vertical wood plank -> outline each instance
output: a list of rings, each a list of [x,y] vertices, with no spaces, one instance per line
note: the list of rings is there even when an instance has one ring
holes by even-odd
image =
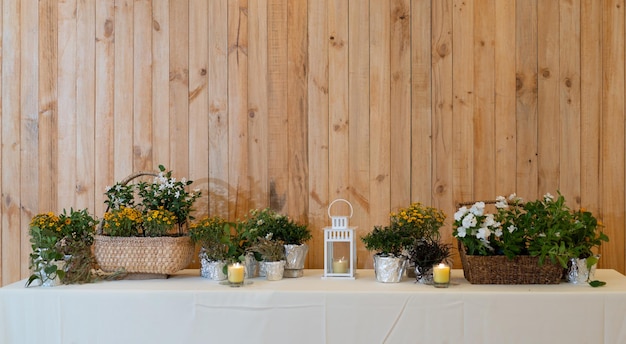
[[[56,182],[60,191],[57,196],[59,204],[58,212],[63,208],[74,205],[76,201],[75,185],[77,178],[76,164],[77,146],[77,115],[76,108],[77,86],[76,54],[77,50],[76,0],[58,2],[59,24],[58,97],[59,110],[58,117],[58,144],[62,151],[57,157],[59,166],[63,166],[63,171],[56,174]]]
[[[494,68],[495,62],[495,20],[496,16],[495,7],[496,0],[477,1],[474,8],[474,55],[475,66],[474,71],[474,110],[475,122],[473,139],[475,148],[473,157],[475,174],[474,175],[474,199],[478,200],[493,199],[497,192],[495,186],[496,173],[497,167],[495,157],[495,141],[498,134],[495,130],[496,125],[495,104],[495,96],[496,92]]]
[[[152,5],[152,62],[152,132],[153,139],[152,154],[154,165],[162,164],[167,167],[171,167],[170,152],[170,88],[169,84],[170,76],[170,34],[169,1],[153,0]]]
[[[269,118],[268,130],[269,136],[268,149],[269,157],[268,162],[270,199],[269,204],[273,210],[284,213],[288,212],[286,200],[288,191],[288,154],[287,135],[285,131],[288,117],[287,110],[287,0],[268,0],[268,102]]]
[[[349,156],[348,117],[349,113],[348,100],[348,2],[340,0],[330,0],[328,10],[329,40],[329,147],[329,186],[330,190],[329,195],[331,199],[348,197],[347,189],[349,185]]]
[[[537,35],[542,38],[537,40],[538,71],[538,88],[542,91],[537,94],[537,149],[538,197],[548,192],[553,193],[559,189],[559,172],[566,172],[560,166],[559,152],[562,141],[557,139],[556,133],[561,133],[560,110],[561,102],[556,101],[559,97],[559,89],[561,76],[560,67],[560,49],[559,21],[554,19],[559,17],[559,1],[537,1]]]
[[[248,73],[254,77],[248,77],[248,129],[250,194],[250,208],[261,209],[269,206],[268,151],[268,126],[269,122],[268,105],[268,52],[267,48],[268,18],[267,12],[268,8],[267,0],[261,0],[248,2],[248,27],[249,33],[248,56]]]
[[[369,88],[370,81],[369,74],[370,60],[369,56],[370,26],[370,11],[368,2],[351,0],[349,4],[348,33],[349,67],[348,83],[349,95],[348,93],[349,123],[348,131],[349,145],[349,200],[355,209],[351,225],[358,226],[356,233],[357,239],[369,232],[372,226],[369,215],[370,209],[370,160],[369,154],[371,147],[370,141]],[[367,252],[363,249],[360,255],[364,260]],[[409,22],[409,14],[406,14],[406,21]],[[410,141],[403,143],[409,146]],[[342,213],[347,215],[347,211]]]
[[[91,213],[95,206],[95,192],[94,188],[95,168],[95,100],[96,94],[95,87],[95,55],[96,51],[95,44],[95,1],[79,0],[76,6],[77,17],[76,26],[77,37],[76,62],[77,76],[76,85],[76,119],[77,123],[76,132],[76,186],[76,208],[88,208]]]
[[[537,166],[537,156],[538,152],[537,141],[537,57],[537,0],[516,1],[516,67],[517,101],[516,105],[517,125],[517,190],[525,193],[519,195],[526,199],[536,199],[538,195],[537,186],[538,175]]]
[[[95,184],[94,188],[96,196],[95,209],[96,216],[103,216],[105,208],[104,201],[104,194],[106,187],[111,185],[115,182],[114,165],[114,95],[115,85],[114,76],[115,54],[114,50],[115,28],[114,0],[96,2],[96,18],[95,47],[96,51],[95,60],[95,150]]]
[[[209,1],[209,8],[209,121],[209,187],[209,214],[228,217],[228,209],[229,181],[228,177],[229,163],[228,129],[228,18],[227,3],[223,1]]]
[[[369,71],[370,85],[370,141],[374,143],[370,147],[370,225],[387,225],[389,221],[389,214],[391,210],[390,190],[391,186],[390,171],[391,142],[390,135],[391,130],[390,111],[390,53],[391,11],[389,2],[384,0],[370,1],[370,67]],[[364,266],[372,268],[372,258],[366,260]],[[360,256],[366,254],[364,250],[359,252]],[[373,228],[367,228],[368,233]]]
[[[603,42],[602,49],[604,70],[603,74],[602,95],[602,159],[601,176],[603,184],[602,191],[602,220],[606,225],[605,229],[610,241],[602,246],[601,253],[621,252],[620,256],[609,254],[602,258],[603,263],[619,271],[624,271],[626,258],[624,254],[625,244],[625,237],[624,228],[626,228],[625,215],[625,156],[624,122],[625,118],[624,103],[625,82],[624,77],[624,66],[625,54],[624,49],[625,35],[624,0],[604,0],[603,5],[603,29],[602,36]]]
[[[1,226],[0,253],[2,259],[1,280],[3,284],[13,282],[19,279],[21,272],[21,266],[20,262],[21,252],[20,193],[20,184],[21,180],[19,172],[21,168],[20,159],[20,142],[21,68],[20,11],[21,11],[20,3],[13,1],[2,1],[2,102],[1,106],[2,122],[0,160],[3,166],[11,166],[11,168],[3,168],[1,177],[0,188],[2,195],[2,199],[0,207]]]
[[[411,33],[410,0],[393,0],[391,5],[390,67],[391,79],[390,90],[391,109],[390,107],[391,127],[390,135],[391,139],[391,179],[395,182],[391,182],[391,208],[405,207],[411,203],[410,193],[411,173],[410,168],[411,150],[411,75],[410,71],[411,53]]]
[[[584,167],[581,171],[581,206],[586,208],[594,214],[601,215],[601,191],[602,187],[600,170],[601,160],[601,154],[602,100],[602,3],[594,0],[582,0],[581,5],[581,102],[581,153],[580,166]]]
[[[516,1],[495,1],[495,52],[494,72],[495,76],[495,114],[496,118],[495,130],[497,134],[495,138],[496,154],[495,159],[496,173],[495,178],[496,182],[495,189],[498,195],[508,195],[516,191],[516,154],[517,149],[516,124],[516,70],[515,59],[511,56],[516,46]]]
[[[132,146],[134,117],[133,108],[133,96],[134,92],[133,77],[134,54],[133,45],[134,30],[133,23],[134,0],[115,0],[115,25],[114,52],[115,56],[114,75],[114,122],[115,126],[114,133],[114,182],[123,179],[133,172],[133,165]]]
[[[135,0],[133,14],[134,21],[133,24],[133,59],[133,83],[134,87],[133,100],[133,130],[132,145],[133,171],[147,171],[156,169],[152,157],[152,73],[152,29],[153,25],[152,14],[152,0]]]
[[[453,87],[452,83],[453,73],[452,51],[453,13],[453,0],[436,1],[432,8],[432,99],[433,113],[432,134],[435,148],[433,154],[433,206],[443,209],[446,213],[450,213],[450,208],[454,205],[452,163],[453,131]],[[451,227],[442,229],[442,235],[443,239],[451,237]]]
[[[170,112],[169,144],[170,150],[170,169],[174,170],[177,178],[189,177],[189,5],[187,1],[170,0],[169,14],[170,42],[169,48],[170,68],[169,74]]]
[[[229,109],[228,124],[229,138],[228,142],[230,159],[229,164],[229,182],[232,191],[229,195],[229,213],[232,218],[241,218],[249,209],[249,197],[248,163],[249,159],[248,144],[248,133],[247,126],[248,120],[247,111],[248,97],[247,93],[248,63],[247,51],[248,47],[248,29],[247,0],[230,0],[228,4],[228,104]]]
[[[560,137],[560,158],[559,189],[568,200],[569,206],[576,209],[580,207],[581,195],[580,181],[581,177],[581,116],[580,112],[581,96],[580,84],[581,78],[580,72],[581,64],[580,57],[581,53],[580,32],[580,0],[572,0],[568,1],[560,0],[559,5],[560,21],[560,67],[559,88],[561,132]]]
[[[411,28],[412,70],[411,103],[412,108],[411,133],[411,199],[430,205],[432,201],[432,158],[433,146],[431,134],[433,110],[432,112],[431,93],[431,5],[431,0],[414,0],[411,5]]]
[[[189,121],[189,178],[194,181],[193,188],[201,188],[202,196],[194,205],[196,218],[208,214],[208,195],[209,145],[208,141],[209,131],[208,101],[209,97],[208,80],[209,37],[208,2],[201,0],[194,0],[189,3]]]
[[[329,46],[328,41],[327,0],[308,1],[308,33],[309,37],[308,44],[309,69],[307,91],[308,89],[308,119],[310,124],[308,132],[308,146],[309,170],[308,181],[309,187],[308,194],[309,199],[308,204],[309,226],[313,234],[308,255],[308,267],[323,268],[324,254],[324,242],[322,229],[330,224],[326,211],[329,204],[329,190],[328,175],[330,167],[328,159],[329,153],[328,141],[329,137],[329,111],[328,106],[329,102],[328,87],[329,78],[328,53]]]
[[[308,135],[307,108],[308,97],[307,99],[306,83],[308,70],[307,49],[307,1],[297,0],[289,0],[288,5],[287,28],[288,32],[287,43],[288,64],[287,95],[288,124],[287,129],[289,163],[287,205],[290,214],[296,221],[307,222],[308,198],[302,196],[308,193],[308,183],[307,176],[309,168],[308,163],[308,153],[306,139]]]
[[[475,94],[478,90],[474,82],[475,64],[477,65],[477,73],[480,73],[480,61],[474,58],[474,42],[475,38],[474,27],[474,3],[460,0],[454,0],[452,16],[453,25],[452,54],[452,79],[448,82],[452,83],[453,101],[452,111],[454,120],[451,124],[452,138],[452,196],[455,203],[465,201],[475,200],[474,189],[474,181],[482,178],[483,171],[488,170],[489,166],[480,161],[478,167],[474,164],[477,158],[481,155],[479,143],[481,114],[475,112]],[[448,204],[442,206],[447,214],[453,213],[454,209],[450,209]],[[478,94],[477,97],[481,97],[485,94]],[[480,85],[480,79],[475,83]]]
[[[20,21],[21,70],[20,91],[21,110],[20,139],[21,143],[20,160],[20,175],[23,182],[19,182],[21,203],[20,222],[19,232],[21,236],[20,241],[20,254],[19,259],[21,267],[20,274],[14,278],[26,278],[29,274],[29,255],[31,251],[30,237],[27,229],[31,219],[39,211],[38,202],[39,177],[38,164],[39,158],[38,119],[39,115],[37,102],[38,96],[38,53],[38,18],[38,2],[33,0],[21,2]]]

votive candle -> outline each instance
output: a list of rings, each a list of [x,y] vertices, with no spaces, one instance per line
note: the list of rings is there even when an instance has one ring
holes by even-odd
[[[433,266],[433,278],[434,286],[444,288],[448,287],[450,280],[450,268],[446,263],[441,263]]]
[[[348,271],[349,261],[342,257],[343,258],[335,259],[333,262],[333,273],[348,273]]]
[[[229,264],[227,272],[228,272],[228,281],[233,284],[242,284],[244,280],[244,266],[239,263]]]

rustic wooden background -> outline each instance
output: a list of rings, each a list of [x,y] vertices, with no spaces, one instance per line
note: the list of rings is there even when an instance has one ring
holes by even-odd
[[[336,198],[347,198],[355,208],[351,222],[362,236],[376,224],[388,224],[388,212],[417,200],[443,209],[448,215],[444,237],[449,241],[455,203],[513,193],[530,200],[560,189],[572,208],[585,207],[597,213],[612,240],[602,248],[602,267],[625,271],[625,27],[624,0],[76,0],[1,0],[1,208],[0,285],[28,276],[28,221],[38,212],[87,207],[97,216],[103,216],[103,189],[136,170],[155,169],[160,163],[193,180],[205,191],[197,212],[239,218],[252,208],[270,207],[309,224],[314,233],[307,267],[322,268],[323,252],[322,228],[330,224],[326,206]],[[359,267],[371,267],[370,256],[359,242]]]

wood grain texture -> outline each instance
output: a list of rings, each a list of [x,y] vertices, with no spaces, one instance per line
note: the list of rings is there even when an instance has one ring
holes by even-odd
[[[356,209],[350,223],[358,228],[359,238],[377,225],[388,225],[390,211],[416,200],[441,208],[449,215],[442,238],[452,243],[451,224],[456,202],[514,193],[531,200],[561,190],[572,208],[584,207],[599,215],[611,240],[601,248],[603,268],[626,269],[626,191],[625,28],[624,0],[391,0],[215,0],[167,1],[145,0],[0,0],[1,91],[0,208],[0,285],[27,277],[28,238],[27,223],[38,212],[85,208],[102,217],[104,188],[138,169],[154,169],[160,163],[174,170],[176,177],[192,178],[205,195],[197,205],[197,214],[221,215],[235,221],[251,209],[267,207],[308,223],[313,231],[307,268],[323,268],[323,227],[330,225],[326,207],[336,198],[347,198]],[[371,255],[358,240],[358,268],[371,268]]]

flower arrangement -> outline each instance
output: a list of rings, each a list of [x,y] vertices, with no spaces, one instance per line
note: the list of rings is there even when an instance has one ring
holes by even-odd
[[[414,202],[407,207],[399,209],[395,212],[390,213],[390,221],[392,225],[397,227],[406,232],[412,234],[410,235],[416,238],[439,238],[439,230],[444,224],[446,217],[445,213],[441,210],[433,207],[425,206],[418,202]]]
[[[498,195],[495,203],[496,213],[485,213],[485,202],[476,202],[470,208],[460,207],[454,216],[455,220],[453,235],[463,244],[468,255],[505,255],[510,258],[520,255],[538,256],[540,265],[547,259],[566,267],[570,258],[590,256],[593,248],[599,246],[604,241],[608,241],[608,237],[599,229],[601,226],[592,214],[586,211],[572,211],[566,204],[564,196],[560,194],[557,198],[548,193],[541,199],[525,203],[514,194],[506,198]]]
[[[27,281],[27,287],[38,279],[42,285],[50,285],[57,277],[64,283],[84,283],[92,280],[91,270],[94,260],[90,248],[94,240],[94,228],[97,221],[90,215],[86,209],[80,210],[70,209],[69,213],[64,209],[60,215],[49,212],[39,214],[33,217],[29,225],[29,232],[32,251],[29,257],[29,265],[33,273]]]
[[[202,251],[206,256],[209,261],[219,261],[229,259],[229,252],[232,245],[231,228],[232,224],[228,222],[224,219],[218,216],[208,217],[210,216],[205,216],[198,221],[194,222],[190,225],[189,232],[192,242],[200,244]],[[236,250],[233,246],[233,251],[237,251]]]
[[[126,182],[119,182],[111,187],[107,187],[105,194],[108,211],[104,214],[103,233],[112,236],[166,236],[177,224],[179,228],[189,220],[193,220],[191,213],[194,202],[200,197],[201,193],[198,189],[190,192],[186,189],[194,182],[184,178],[178,180],[172,176],[172,171],[166,169],[163,165],[159,165],[159,172],[151,182],[142,181],[135,184],[130,184]]]
[[[258,237],[254,244],[248,250],[259,253],[262,257],[264,261],[269,262],[275,262],[280,261],[285,259],[285,254],[284,243],[282,240],[274,238],[272,232],[263,237]]]
[[[287,216],[276,212],[268,208],[260,210],[254,209],[249,212],[246,219],[240,223],[249,234],[251,238],[264,237],[271,233],[274,240],[280,240],[287,244],[302,244],[311,239],[312,235],[307,225],[298,223],[294,221]]]

